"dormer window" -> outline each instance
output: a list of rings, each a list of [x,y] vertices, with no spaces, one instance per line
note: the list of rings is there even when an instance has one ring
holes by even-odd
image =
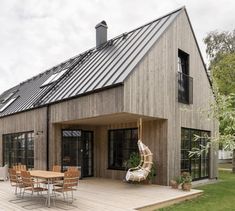
[[[48,78],[40,87],[43,88],[41,87],[47,86],[53,83],[59,79],[63,74],[64,76],[64,73],[68,70],[66,69],[63,70],[59,72],[55,73]]]
[[[193,78],[189,76],[189,54],[186,53],[181,50],[178,50],[178,101],[185,104],[192,104],[193,102]]]

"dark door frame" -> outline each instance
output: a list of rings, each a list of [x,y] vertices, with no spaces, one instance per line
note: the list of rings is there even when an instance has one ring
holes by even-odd
[[[94,174],[94,131],[90,130],[85,130],[74,128],[76,129],[62,129],[61,132],[61,166],[63,170],[63,163],[62,158],[63,160],[63,131],[81,131],[81,144],[82,148],[80,152],[81,154],[82,152],[81,161],[81,178],[86,177],[92,177]],[[85,144],[84,135],[86,133],[91,133],[91,146],[92,160],[91,173],[92,171],[91,175],[84,175],[84,171],[83,169],[87,167],[90,168],[87,166],[85,167],[84,159],[85,155],[84,152],[85,148]]]

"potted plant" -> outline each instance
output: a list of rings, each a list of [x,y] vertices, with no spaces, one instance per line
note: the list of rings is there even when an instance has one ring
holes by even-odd
[[[182,179],[181,176],[177,176],[179,177],[175,177],[174,179],[170,180],[170,184],[173,189],[178,189],[179,185],[182,183]]]
[[[182,182],[182,190],[186,191],[190,191],[192,184],[191,185],[192,179],[192,178],[189,172],[184,172],[181,174]]]

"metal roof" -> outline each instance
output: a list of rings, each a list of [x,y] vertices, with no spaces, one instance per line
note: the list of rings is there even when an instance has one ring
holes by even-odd
[[[0,102],[9,94],[14,91],[13,97],[17,97],[17,99],[4,110],[0,113],[0,117],[18,112],[53,103],[93,92],[95,91],[122,84],[134,68],[138,63],[174,20],[177,16],[184,8],[183,7],[138,28],[107,41],[104,45],[98,48],[93,48],[50,69],[14,87],[0,95]],[[56,81],[50,85],[41,87],[44,82],[55,73],[63,71],[63,70],[67,69],[63,75]],[[5,105],[0,103],[0,109]]]

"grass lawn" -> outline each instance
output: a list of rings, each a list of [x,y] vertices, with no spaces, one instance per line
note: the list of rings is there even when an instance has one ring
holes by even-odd
[[[235,211],[235,175],[230,172],[220,171],[219,174],[219,178],[220,182],[215,184],[205,185],[197,188],[204,191],[203,195],[195,199],[171,206],[171,207],[159,209],[159,210],[164,211],[185,211],[183,210],[192,211]]]

